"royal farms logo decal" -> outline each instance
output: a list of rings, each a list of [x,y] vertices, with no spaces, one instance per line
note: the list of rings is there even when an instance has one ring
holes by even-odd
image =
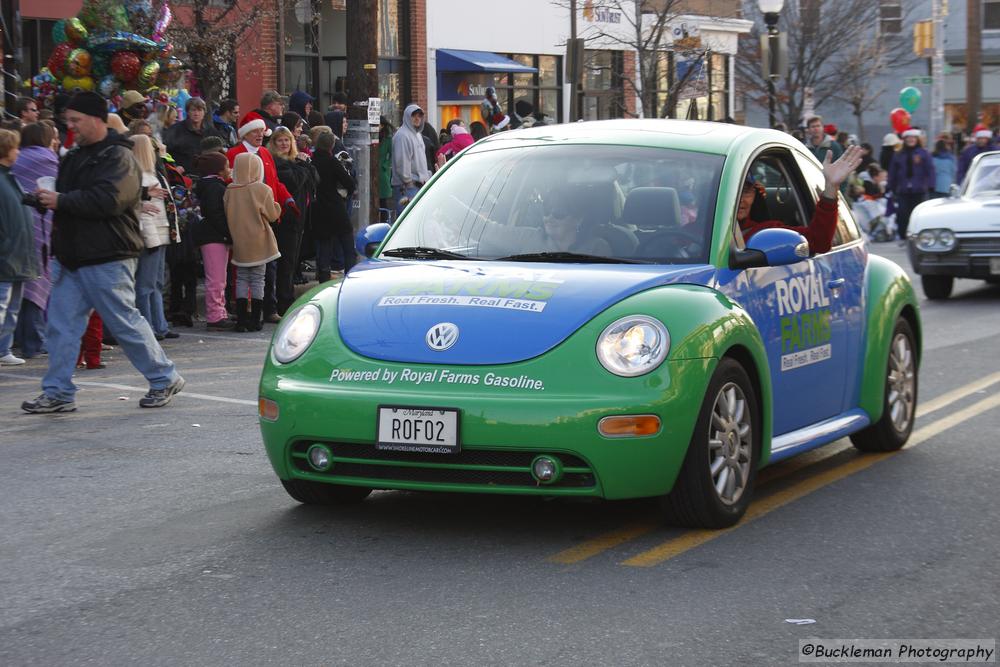
[[[832,355],[831,341],[831,317],[830,302],[821,279],[815,275],[808,274],[774,282],[780,319],[781,345],[781,370],[786,371],[830,359]]]

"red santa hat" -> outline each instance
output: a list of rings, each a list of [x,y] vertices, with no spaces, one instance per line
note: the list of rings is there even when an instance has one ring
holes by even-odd
[[[240,122],[238,130],[238,135],[240,139],[244,138],[246,134],[257,129],[264,129],[264,136],[269,136],[271,133],[262,117],[255,112],[251,111],[244,115]]]
[[[831,123],[824,126],[824,134],[831,136],[836,136],[838,132],[837,126]]]
[[[981,138],[992,139],[992,134],[986,126],[982,124],[977,124],[973,130],[973,135],[976,139]]]
[[[902,138],[912,137],[910,136],[920,138],[921,134],[920,130],[911,127],[904,130],[901,134]]]

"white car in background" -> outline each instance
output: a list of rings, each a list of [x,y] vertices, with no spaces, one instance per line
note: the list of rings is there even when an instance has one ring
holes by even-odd
[[[914,271],[920,275],[924,292],[930,300],[946,299],[950,296],[955,278],[981,279],[991,283],[1000,283],[1000,150],[979,154],[973,161],[962,185],[952,186],[951,196],[927,201],[914,208],[908,228],[908,252]]]

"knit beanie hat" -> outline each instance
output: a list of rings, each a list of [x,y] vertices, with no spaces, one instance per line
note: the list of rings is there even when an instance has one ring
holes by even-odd
[[[89,91],[83,91],[75,94],[70,100],[67,106],[67,110],[73,110],[86,115],[100,118],[103,122],[107,122],[108,116],[108,106],[106,101],[102,96],[97,93]]]
[[[204,152],[195,157],[194,164],[194,168],[199,176],[209,176],[219,174],[225,167],[229,163],[226,155],[213,149],[212,151]]]

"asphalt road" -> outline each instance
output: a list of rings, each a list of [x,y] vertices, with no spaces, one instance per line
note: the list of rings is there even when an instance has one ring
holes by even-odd
[[[45,361],[0,370],[0,532],[0,665],[393,665],[460,664],[767,665],[796,663],[799,638],[997,638],[1000,633],[1000,577],[997,573],[1000,400],[1000,288],[963,280],[947,303],[922,303],[926,339],[920,391],[923,410],[909,448],[888,456],[861,456],[845,440],[767,469],[748,517],[734,529],[711,533],[659,527],[650,502],[591,502],[380,492],[355,509],[331,510],[299,506],[287,497],[268,466],[256,423],[256,383],[270,331],[239,336],[188,330],[165,346],[188,380],[188,388],[165,410],[138,410],[145,383],[118,352],[105,370],[81,372],[77,414],[43,416],[21,414],[18,403],[36,395]],[[900,249],[882,244],[876,251],[903,260]],[[795,626],[785,619],[815,619],[815,623]]]

